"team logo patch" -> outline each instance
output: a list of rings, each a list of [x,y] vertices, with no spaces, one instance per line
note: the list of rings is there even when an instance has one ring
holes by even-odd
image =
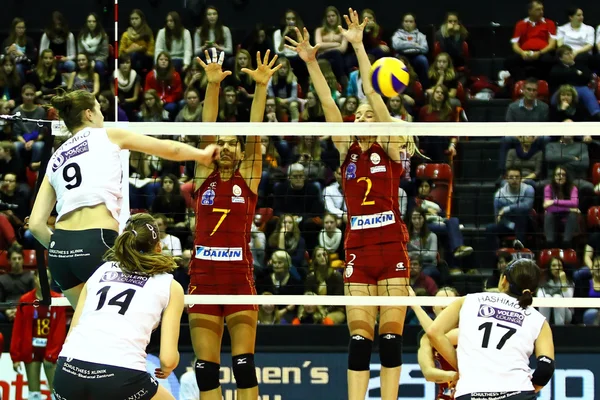
[[[201,201],[201,205],[212,205],[214,204],[214,200],[216,195],[214,190],[210,189],[209,189],[202,193]]]
[[[214,190],[215,190],[217,186],[217,182],[211,182],[209,185],[210,188]]]
[[[352,216],[350,222],[351,230],[357,230],[378,228],[396,223],[395,222],[395,217],[393,211],[388,211],[377,214],[366,215],[358,216]]]
[[[236,196],[240,196],[242,194],[242,190],[239,185],[234,185],[233,188],[233,194]]]
[[[386,172],[386,170],[387,170],[385,165],[380,165],[382,166],[375,166],[370,168],[370,172],[373,174],[381,172]]]
[[[137,275],[131,274],[127,274],[120,271],[108,271],[103,274],[99,282],[115,282],[129,284],[134,285],[140,287],[144,287],[148,280],[148,276]]]
[[[500,308],[493,307],[488,305],[482,304],[479,308],[478,313],[478,317],[487,318],[492,318],[497,320],[515,324],[521,326],[522,326],[525,317],[523,313],[516,311],[505,310]]]
[[[396,271],[401,271],[406,270],[406,265],[405,267],[404,262],[400,262],[396,264]]]
[[[87,139],[81,143],[67,150],[61,151],[60,154],[56,154],[52,163],[52,171],[54,172],[63,165],[64,165],[66,161],[72,158],[76,157],[89,151],[89,145]]]
[[[345,269],[345,274],[346,278],[350,278],[352,276],[353,272],[353,266],[351,265],[347,265]]]
[[[356,168],[357,170],[356,164],[352,163],[350,163],[346,168],[346,179],[348,180],[355,179],[356,177]]]
[[[370,161],[374,164],[376,165],[380,163],[381,160],[380,156],[376,153],[372,153],[370,156]]]
[[[240,197],[232,196],[232,203],[245,203],[245,199],[244,197]]]
[[[353,162],[357,162],[359,157],[358,154],[353,153],[353,154],[350,155],[350,160]]]

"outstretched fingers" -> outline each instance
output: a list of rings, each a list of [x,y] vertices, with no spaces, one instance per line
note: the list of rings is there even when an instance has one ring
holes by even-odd
[[[270,67],[268,68],[273,68],[274,65],[278,58],[278,55],[275,55],[271,61],[268,66]]]

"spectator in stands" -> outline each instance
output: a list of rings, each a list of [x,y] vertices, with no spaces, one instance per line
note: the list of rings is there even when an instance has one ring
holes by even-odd
[[[361,18],[363,21],[367,19],[367,23],[363,32],[363,44],[367,53],[372,55],[376,60],[389,55],[390,53],[390,48],[382,39],[384,36],[384,31],[380,24],[377,23],[375,12],[371,9],[366,8],[361,13]]]
[[[272,253],[271,260],[272,272],[264,276],[257,279],[256,286],[258,294],[262,294],[268,292],[277,295],[302,295],[304,286],[303,282],[295,277],[291,274],[293,266],[291,257],[285,250],[279,250]],[[288,323],[295,317],[295,305],[290,305],[286,306],[277,306],[278,310],[277,312],[280,318]]]
[[[31,200],[28,192],[19,191],[17,185],[17,178],[15,174],[8,173],[3,176],[2,183],[0,187],[0,200],[5,203],[11,204],[17,207],[14,208],[0,211],[8,217],[14,229],[16,230],[24,228],[24,221],[31,211]]]
[[[193,88],[199,93],[201,104],[204,100],[206,89],[208,82],[207,77],[198,61],[194,59],[191,65],[188,69],[184,78],[183,87],[187,89]]]
[[[219,108],[218,121],[221,122],[249,122],[250,118],[249,110],[247,107],[247,103],[242,103],[238,97],[238,91],[232,86],[228,86],[223,89],[220,97],[221,103]]]
[[[306,94],[306,103],[301,115],[303,117],[301,118],[302,122],[325,122],[325,119],[322,106],[315,92],[311,91]]]
[[[12,173],[17,177],[17,182],[19,190],[22,191],[30,192],[31,189],[27,183],[26,168],[16,150],[15,143],[8,141],[0,141],[0,177],[4,177],[5,174]]]
[[[78,48],[77,52],[86,54],[91,65],[99,75],[103,78],[105,77],[109,53],[109,39],[96,13],[91,13],[87,16],[86,23],[78,35]]]
[[[153,201],[151,209],[153,213],[162,214],[166,216],[165,222],[168,228],[185,229],[187,225],[186,218],[186,214],[187,210],[185,200],[181,194],[179,182],[175,176],[171,174],[166,174],[161,177],[161,185],[157,195]]]
[[[567,12],[569,22],[559,27],[557,31],[557,46],[567,45],[573,50],[573,54],[576,62],[588,65],[594,45],[594,28],[583,23],[584,17],[583,10],[576,7],[568,7]]]
[[[36,122],[18,120],[13,123],[13,132],[16,150],[22,159],[30,162],[29,166],[36,172],[39,168],[44,147],[43,134],[40,125]],[[23,117],[37,120],[45,118],[46,114],[45,110],[34,102],[36,91],[34,86],[30,84],[25,84],[22,89],[23,104],[14,109],[13,114],[20,112]]]
[[[449,54],[453,64],[456,68],[464,66],[466,61],[463,49],[463,44],[466,40],[468,36],[468,32],[464,25],[460,22],[458,14],[455,12],[448,12],[446,15],[445,21],[435,35],[435,40],[440,46],[441,51]]]
[[[331,265],[328,253],[323,247],[317,246],[313,251],[311,262],[310,274],[306,277],[305,290],[320,295],[343,295],[344,291],[344,283],[342,274],[333,268]],[[327,307],[327,311],[325,315],[329,317],[334,323],[339,324],[345,321],[344,307],[334,307]]]
[[[496,268],[492,270],[492,275],[486,280],[485,287],[486,291],[491,290],[497,290],[500,278],[504,272],[507,266],[513,259],[512,254],[506,251],[499,251],[497,254],[497,259]]]
[[[425,219],[428,228],[437,235],[445,234],[448,239],[448,247],[453,257],[458,258],[465,257],[473,253],[473,248],[469,246],[465,246],[463,236],[461,231],[459,219],[455,217],[445,218],[444,208],[440,204],[436,203],[434,199],[431,195],[432,183],[426,180],[422,180],[419,185],[416,203],[417,207],[421,208],[426,212]]]
[[[182,256],[182,247],[181,242],[178,237],[171,235],[167,233],[168,223],[169,219],[163,214],[159,213],[155,213],[153,216],[159,229],[159,233],[162,249],[162,254],[169,255],[176,257]]]
[[[543,206],[545,210],[544,223],[544,233],[549,247],[554,248],[571,248],[573,238],[578,229],[579,205],[578,188],[574,185],[565,168],[559,166],[554,169],[552,176],[550,176],[552,182],[544,187],[544,201]],[[562,245],[559,246],[557,240],[557,222],[564,222],[564,231]]]
[[[399,55],[401,55],[409,59],[419,77],[419,80],[426,89],[428,86],[428,77],[429,63],[427,57],[429,50],[426,36],[417,29],[415,15],[412,13],[406,13],[402,18],[402,28],[398,29],[392,38],[392,45]]]
[[[504,236],[514,234],[521,245],[526,242],[526,234],[530,218],[530,214],[533,209],[534,195],[534,188],[526,183],[522,182],[522,175],[520,169],[512,167],[506,170],[506,183],[495,193],[494,200],[494,210],[495,222],[486,226],[486,239],[488,243],[488,248],[491,252],[495,253],[498,247],[498,236]]]
[[[272,96],[268,96],[266,101],[265,110],[265,118],[264,122],[288,122],[289,120],[287,115],[283,109],[282,105],[278,102],[276,98]]]
[[[532,146],[536,138],[533,136],[518,136],[518,145],[508,151],[506,159],[505,169],[513,168],[520,169],[524,182],[535,188],[535,181],[536,181],[542,178],[542,173],[543,153],[541,149]]]
[[[205,12],[202,24],[196,31],[194,35],[194,55],[199,56],[204,55],[204,51],[210,48],[215,48],[220,52],[224,52],[226,57],[230,59],[234,54],[232,36],[229,28],[223,24],[219,17],[219,13],[217,8],[213,6],[208,6],[205,10]],[[228,65],[231,61],[226,61]]]
[[[304,24],[302,19],[296,11],[291,9],[287,9],[284,14],[279,26],[282,26],[273,33],[273,44],[275,51],[279,57],[283,56],[289,60],[291,67],[298,79],[302,88],[306,88],[308,80],[308,71],[306,65],[298,56],[295,50],[285,48],[286,42],[284,38],[287,36],[297,41],[301,41],[302,38],[296,38],[295,27],[297,27],[302,33],[304,28]]]
[[[347,223],[347,216],[346,205],[343,197],[342,188],[342,177],[340,168],[337,168],[334,172],[335,181],[334,181],[324,188],[323,197],[325,208],[328,214],[335,216],[336,220],[336,226],[339,227],[343,224]]]
[[[332,97],[337,103],[340,99],[341,93],[339,90],[340,86],[337,79],[328,60],[324,59],[319,59],[318,61],[319,67],[325,78],[329,88],[330,88]],[[311,80],[309,87],[309,92],[316,92]]]
[[[296,279],[301,280],[305,278],[307,274],[305,263],[305,254],[306,248],[305,241],[301,234],[298,222],[294,216],[289,214],[285,214],[277,220],[277,224],[273,233],[269,236],[268,245],[273,254],[280,250],[287,252],[291,258],[290,272]]]
[[[0,142],[12,140],[13,135],[12,134],[12,129],[13,121],[10,120],[0,119]],[[0,99],[0,115],[10,115],[11,110],[7,101]],[[1,161],[0,165],[2,165]]]
[[[344,89],[347,85],[348,79],[346,73],[346,68],[344,56],[348,47],[347,41],[339,29],[342,24],[342,19],[340,13],[337,8],[333,6],[329,6],[325,10],[321,26],[315,30],[315,44],[320,45],[318,57],[328,60],[338,82],[340,82]]]
[[[422,92],[423,84],[419,81],[420,79],[407,57],[403,56],[399,56],[398,59],[404,63],[408,70],[409,74],[409,84],[402,93],[403,101],[407,109],[411,115],[414,108],[416,104],[420,105],[422,102]],[[421,86],[421,90],[417,93],[417,85]],[[425,85],[429,84],[427,76],[426,77]],[[427,75],[427,70],[425,73]]]
[[[292,161],[301,164],[304,168],[305,179],[314,182],[319,191],[319,196],[321,192],[321,187],[319,183],[324,181],[326,173],[324,164],[322,158],[323,149],[319,138],[315,136],[301,136],[298,145],[294,147],[293,152]],[[310,108],[309,103],[307,103],[307,108]],[[313,93],[313,96],[316,100],[316,97]]]
[[[277,65],[281,64],[282,66],[278,71],[270,80],[268,84],[268,97],[276,97],[279,104],[288,111],[292,122],[299,122],[298,81],[291,67],[290,60],[285,57],[281,57],[277,59]]]
[[[409,254],[418,256],[422,273],[435,279],[439,279],[440,275],[438,268],[438,242],[437,235],[429,230],[426,221],[427,213],[425,209],[421,208],[416,208],[411,212],[411,217],[407,223],[407,228],[410,239],[407,246]],[[412,261],[411,266],[412,269]]]
[[[13,322],[17,311],[16,304],[19,300],[21,296],[35,288],[34,283],[34,277],[31,271],[23,271],[23,252],[20,246],[17,244],[12,246],[8,250],[8,257],[10,264],[10,270],[5,274],[0,274],[0,303],[14,303],[16,306],[5,306],[0,309],[0,322]]]
[[[581,199],[581,190],[590,191],[594,190],[591,182],[587,181],[589,165],[589,157],[587,144],[583,142],[575,142],[573,136],[564,136],[557,142],[551,142],[546,145],[545,154],[548,171],[548,175],[549,180],[543,184],[548,184],[553,177],[554,169],[560,165],[566,170],[579,190]]]
[[[180,15],[176,11],[172,11],[167,14],[164,28],[160,29],[157,34],[154,53],[154,58],[156,62],[160,53],[163,52],[170,54],[175,70],[180,74],[188,69],[192,62],[193,50],[192,38],[189,30],[184,27],[181,21]]]
[[[85,53],[79,53],[77,56],[77,68],[75,71],[71,72],[68,78],[67,90],[71,91],[80,90],[85,90],[93,94],[94,98],[100,91],[100,79],[98,73],[94,72],[94,68],[88,57]]]
[[[427,89],[426,93],[430,96],[432,96],[434,89],[439,86],[444,86],[448,91],[448,96],[450,99],[450,103],[454,108],[461,105],[460,101],[456,98],[457,94],[458,82],[457,76],[449,54],[442,52],[437,55],[429,70],[428,75],[429,80],[434,86],[431,88]]]
[[[148,26],[145,14],[139,9],[134,9],[129,16],[129,23],[130,25],[122,35],[119,45],[119,56],[126,54],[131,57],[132,68],[141,73],[144,69],[150,69],[153,64],[155,41],[152,29]]]
[[[175,119],[175,122],[201,122],[202,118],[202,107],[200,103],[200,96],[195,88],[191,87],[186,90],[184,96],[185,101],[185,105],[180,111]]]
[[[368,101],[367,99],[362,86],[362,80],[359,68],[349,73],[349,77],[348,86],[346,92],[346,96],[350,97],[351,96],[357,97],[360,103]],[[372,64],[375,60],[374,55],[369,55],[369,59]]]
[[[10,347],[10,355],[14,370],[17,374],[22,375],[21,363],[24,363],[28,392],[28,399],[39,400],[43,398],[41,392],[41,371],[42,365],[46,376],[46,384],[51,394],[52,392],[54,374],[58,358],[67,334],[66,307],[52,307],[48,305],[33,305],[32,303],[42,299],[42,292],[37,270],[34,274],[34,289],[24,294],[19,300],[20,305],[17,309],[13,326]],[[51,290],[49,295],[53,298],[60,298],[61,294]]]
[[[281,317],[279,311],[274,305],[260,305],[258,313],[258,323],[264,325],[277,325],[281,323]],[[266,291],[261,293],[261,295],[272,295],[274,294]],[[285,314],[285,308],[282,314]],[[194,400],[198,398],[197,395]]]
[[[45,49],[41,53],[36,67],[29,76],[29,82],[35,86],[36,90],[36,101],[40,104],[45,104],[49,103],[50,99],[57,94],[57,89],[63,86],[61,73],[58,70],[56,60],[51,49]]]
[[[113,93],[109,90],[105,90],[97,95],[97,99],[100,105],[100,109],[104,117],[104,121],[108,121],[113,122],[117,120],[115,117],[115,97]],[[118,120],[123,121],[128,121],[127,117],[123,110],[119,106],[118,108],[119,117]]]
[[[118,98],[119,104],[123,109],[127,115],[128,119],[131,121],[135,120],[135,115],[134,111],[137,107],[139,102],[139,95],[141,91],[141,79],[137,72],[132,67],[131,57],[127,54],[119,56],[118,64],[119,63],[118,69],[114,72],[118,83]],[[110,88],[114,88],[113,84]]]
[[[421,267],[421,261],[419,255],[416,253],[411,253],[410,256],[410,285],[417,295],[421,295],[434,296],[438,290],[437,285],[433,278],[423,273]]]
[[[600,256],[596,255],[593,259],[593,262],[591,270],[586,276],[589,280],[589,288],[587,292],[587,297],[592,298],[600,298]],[[600,309],[595,308],[585,310],[583,317],[583,321],[585,325],[600,325]]]
[[[574,87],[570,85],[561,85],[556,93],[556,100],[550,109],[550,121],[555,122],[579,122],[589,120],[589,113],[579,101],[578,93]]]
[[[26,35],[26,25],[23,19],[18,17],[13,19],[11,26],[9,37],[2,42],[2,54],[6,55],[14,60],[18,72],[22,81],[25,81],[25,72],[30,69],[37,59],[36,48],[35,44],[32,38]]]
[[[576,63],[573,50],[568,46],[564,45],[559,47],[556,53],[559,60],[557,64],[551,69],[549,79],[550,90],[554,93],[551,103],[556,104],[557,100],[557,96],[555,92],[561,85],[571,85],[576,89],[579,100],[586,108],[593,119],[600,120],[600,107],[593,91],[588,86],[592,79],[592,74],[588,67],[583,63]]]
[[[225,78],[224,82],[226,87],[229,86],[236,88],[238,100],[244,107],[248,109],[251,107],[251,103],[254,96],[255,87],[254,82],[250,76],[243,71],[243,69],[252,67],[250,54],[247,50],[241,49],[236,53],[235,66],[231,75]]]
[[[334,323],[331,319],[327,317],[327,311],[325,306],[319,305],[302,305],[298,307],[297,315],[292,321],[292,325],[310,324],[325,325],[334,325]],[[317,295],[313,292],[307,292],[303,295]]]
[[[0,93],[2,93],[2,98],[7,102],[9,107],[11,110],[21,103],[22,81],[16,69],[15,61],[9,57],[4,57],[0,62],[1,63],[0,74]]]
[[[509,71],[511,76],[515,82],[531,77],[539,79],[547,79],[548,73],[554,60],[552,53],[556,46],[557,32],[556,25],[552,20],[544,18],[544,6],[541,0],[530,0],[528,6],[528,17],[520,21],[516,24],[511,42],[514,54],[505,60],[505,68]]]
[[[169,114],[169,119],[173,121],[177,114],[179,106],[179,100],[181,100],[183,93],[183,87],[179,73],[174,68],[170,55],[165,52],[161,52],[158,56],[155,68],[147,74],[144,89],[146,92],[153,88],[159,95],[164,108]]]
[[[538,80],[534,78],[529,78],[525,83],[523,89],[523,98],[517,100],[509,105],[506,116],[506,122],[547,122],[549,117],[549,108],[547,104],[538,100]]]
[[[262,54],[266,54],[266,51],[269,50],[274,51],[273,43],[271,39],[267,36],[265,27],[262,23],[258,23],[242,44],[242,48],[248,51],[249,54],[256,54],[259,52]],[[253,67],[256,67],[251,57],[250,62]]]
[[[358,107],[359,101],[358,97],[353,95],[349,95],[351,96],[347,96],[341,108],[342,117],[344,122],[354,122],[355,118],[355,113]]]
[[[255,270],[254,275],[257,276],[263,275],[266,268],[265,261],[265,256],[267,245],[267,241],[265,233],[261,231],[257,225],[255,220],[251,227],[250,238],[250,248],[253,256],[254,268]]]
[[[76,66],[75,62],[76,56],[76,43],[74,35],[69,29],[68,23],[62,13],[55,11],[52,14],[52,19],[42,35],[41,41],[39,49],[40,53],[45,50],[50,48],[58,61],[59,70],[69,72],[74,71]]]
[[[387,104],[390,115],[394,118],[400,119],[407,122],[413,122],[413,117],[408,112],[404,105],[403,95],[398,95],[400,96],[395,96],[388,99]]]
[[[447,88],[443,85],[437,85],[433,87],[433,93],[430,97],[428,105],[421,108],[419,112],[418,122],[456,122],[457,119],[455,111],[451,104]],[[428,136],[420,137],[419,144],[420,148],[423,150],[425,155],[430,158],[432,162],[446,162],[448,157],[444,154],[447,149],[450,154],[456,155],[456,146],[457,138],[445,138]]]
[[[549,268],[544,271],[544,281],[539,287],[537,293],[537,297],[564,298],[572,298],[574,295],[574,284],[568,277],[563,267],[563,263],[561,259],[557,257],[552,257],[549,263]],[[572,308],[564,307],[551,308],[545,307],[540,307],[539,310],[550,323],[552,314],[554,325],[558,325],[562,326],[570,323],[572,318],[573,312]]]
[[[323,248],[330,253],[335,253],[339,256],[341,253],[341,247],[342,243],[343,235],[342,231],[337,227],[336,217],[330,213],[326,213],[323,219],[323,224],[324,228],[320,231],[319,236],[319,246]]]

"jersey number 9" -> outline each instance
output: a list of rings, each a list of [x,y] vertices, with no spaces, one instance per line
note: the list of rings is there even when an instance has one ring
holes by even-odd
[[[63,178],[66,183],[67,181],[66,189],[70,190],[76,188],[80,186],[82,182],[82,178],[80,166],[76,163],[73,163],[66,166],[63,170]]]

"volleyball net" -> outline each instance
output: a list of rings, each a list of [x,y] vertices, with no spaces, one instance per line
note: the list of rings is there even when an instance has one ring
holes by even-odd
[[[463,294],[496,289],[501,269],[514,258],[534,259],[542,269],[542,281],[533,305],[561,309],[578,308],[580,322],[588,309],[600,308],[600,299],[591,297],[596,276],[600,277],[600,258],[594,269],[596,234],[599,224],[596,192],[600,170],[595,165],[598,144],[593,135],[600,130],[599,123],[361,123],[124,123],[106,123],[107,127],[121,127],[137,133],[199,145],[205,136],[235,137],[260,135],[262,147],[262,175],[252,177],[259,180],[257,210],[247,210],[253,222],[248,238],[252,248],[257,295],[186,295],[186,304],[257,304],[263,306],[321,306],[330,309],[347,305],[411,305],[436,306],[449,304],[453,298],[435,295],[439,287]],[[402,163],[405,170],[399,188],[398,201],[402,220],[408,226],[411,282],[417,296],[343,296],[343,277],[352,265],[344,249],[346,219],[343,199],[330,197],[342,196],[339,154],[331,139],[336,136],[366,136],[411,136],[424,156],[417,154]],[[185,285],[189,262],[195,258],[232,257],[231,249],[207,249],[193,242],[198,230],[211,229],[195,218],[198,207],[210,207],[215,202],[211,187],[194,193],[195,162],[171,162],[144,154],[124,152],[125,194],[121,225],[134,213],[147,212],[160,219],[164,254],[174,255],[179,265],[176,275]],[[551,199],[576,201],[574,206],[547,208],[543,192],[554,184],[557,167],[559,176],[562,167],[579,192],[576,199],[558,194]],[[242,234],[239,220],[227,221],[228,213],[222,212],[219,229],[231,229],[229,236]],[[371,157],[371,178],[386,170],[380,160]],[[364,203],[369,204],[369,191],[374,183],[365,181]],[[230,205],[244,201],[233,188]],[[359,223],[383,224],[381,219],[363,219]],[[67,305],[66,299],[53,299],[53,305]],[[375,245],[370,252],[376,265],[378,254]],[[298,307],[288,317],[296,317]],[[56,124],[52,132],[61,131]],[[361,226],[366,235],[368,227]]]

